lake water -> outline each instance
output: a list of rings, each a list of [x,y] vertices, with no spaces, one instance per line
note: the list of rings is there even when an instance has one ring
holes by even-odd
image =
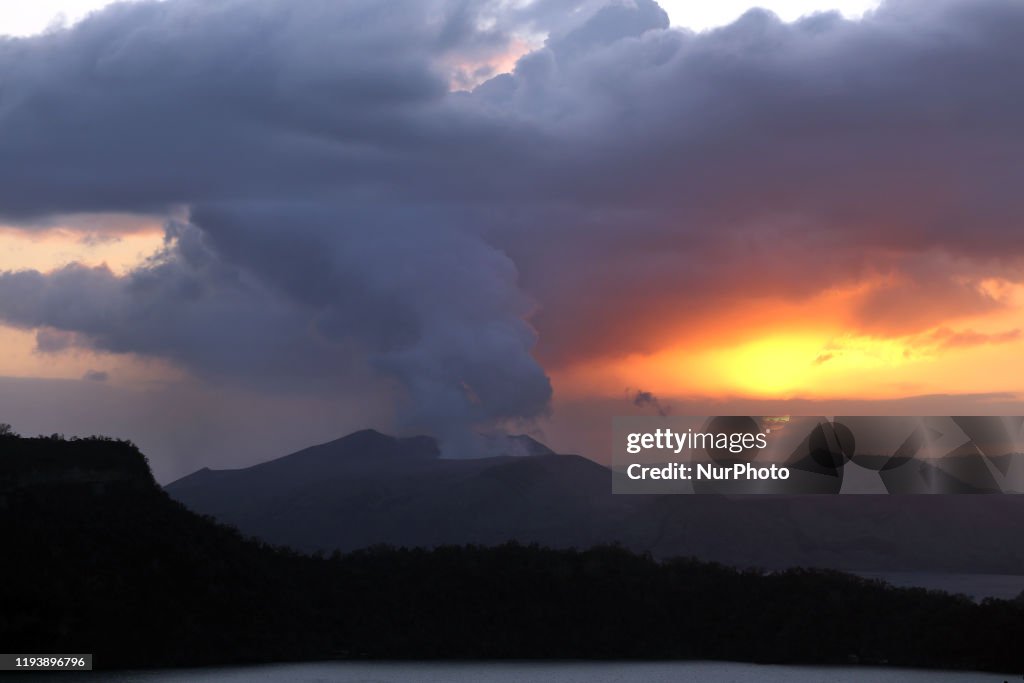
[[[165,671],[99,673],[103,680],[112,683],[632,683],[744,683],[751,681],[762,683],[999,683],[1010,680],[1020,680],[1020,675],[991,674],[863,667],[799,667],[710,662],[662,662],[640,663],[606,662],[478,662],[456,663],[413,662],[409,663],[324,662],[311,663]],[[24,679],[39,683],[50,683],[97,679],[96,671],[92,676],[85,674],[25,674]]]

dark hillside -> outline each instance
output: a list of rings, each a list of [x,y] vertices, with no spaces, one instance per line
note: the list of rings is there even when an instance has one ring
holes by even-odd
[[[382,547],[326,558],[301,555],[242,538],[238,532],[188,511],[152,483],[143,456],[128,443],[97,440],[20,439],[0,438],[0,536],[4,541],[4,580],[0,585],[0,640],[10,652],[94,652],[97,668],[175,666],[220,663],[361,657],[392,658],[714,658],[766,662],[886,662],[897,665],[1019,671],[1023,665],[1019,643],[1024,631],[1024,606],[1004,601],[972,602],[966,598],[919,590],[901,590],[836,572],[793,570],[768,574],[690,560],[658,561],[611,546],[576,551],[507,544],[490,548],[467,546],[404,550]],[[511,486],[522,473],[516,469],[492,474]]]

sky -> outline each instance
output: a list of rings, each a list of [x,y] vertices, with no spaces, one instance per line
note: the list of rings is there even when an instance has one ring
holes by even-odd
[[[1012,79],[1024,64],[1024,5],[1014,0],[789,1],[745,12],[746,3],[656,3],[651,0],[349,0],[168,0],[101,6],[98,2],[0,3],[0,134],[0,419],[24,433],[105,433],[134,439],[148,454],[163,482],[199,468],[246,465],[362,428],[438,435],[452,456],[472,454],[474,432],[529,432],[558,449],[606,460],[612,415],[668,410],[677,414],[1020,413],[1024,374],[1017,371],[1024,346],[1024,201],[1020,193],[1024,98]]]

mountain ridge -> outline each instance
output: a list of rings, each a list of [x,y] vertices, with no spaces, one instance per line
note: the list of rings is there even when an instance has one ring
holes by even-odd
[[[548,454],[463,459],[387,456],[401,449],[402,440],[375,432],[373,438],[357,433],[312,448],[343,447],[348,457],[297,458],[311,448],[241,470],[201,470],[166,486],[167,493],[192,509],[214,517],[266,541],[308,551],[348,551],[383,543],[409,547],[467,543],[495,545],[511,540],[563,548],[615,543],[659,557],[694,556],[735,566],[764,567],[815,566],[858,571],[934,571],[1024,574],[1024,549],[1015,532],[1024,524],[1024,504],[1012,496],[880,496],[876,495],[804,496],[632,496],[611,494],[611,473],[606,467],[579,455]],[[355,453],[357,444],[383,446],[382,453]],[[432,440],[405,442],[407,448],[426,448]]]

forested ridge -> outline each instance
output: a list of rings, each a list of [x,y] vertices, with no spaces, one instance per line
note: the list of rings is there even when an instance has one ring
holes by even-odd
[[[172,666],[340,658],[690,658],[789,663],[869,663],[1018,672],[1024,669],[1019,644],[1024,633],[1024,604],[990,599],[978,604],[968,598],[917,589],[900,589],[838,572],[801,569],[780,572],[742,571],[693,559],[656,560],[611,545],[582,550],[555,550],[511,543],[495,547],[449,546],[429,550],[380,547],[329,556],[311,556],[248,539],[233,529],[193,513],[167,496],[153,481],[144,457],[131,443],[97,438],[70,441],[57,437],[27,439],[8,434],[0,436],[0,524],[6,580],[0,583],[0,640],[10,652],[92,652],[98,668]]]

